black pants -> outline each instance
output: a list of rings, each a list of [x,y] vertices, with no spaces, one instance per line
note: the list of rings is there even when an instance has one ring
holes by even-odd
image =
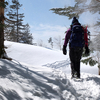
[[[83,50],[83,48],[70,48],[69,54],[71,63],[71,66],[72,78],[75,72],[77,73],[77,77],[81,78],[80,77],[80,62]]]

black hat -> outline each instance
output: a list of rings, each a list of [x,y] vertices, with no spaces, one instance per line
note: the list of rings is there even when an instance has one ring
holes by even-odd
[[[77,17],[73,17],[72,24],[73,25],[75,23],[80,23],[77,21],[79,20],[75,18]]]

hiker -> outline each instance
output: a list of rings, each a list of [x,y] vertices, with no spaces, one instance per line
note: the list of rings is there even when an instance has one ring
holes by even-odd
[[[63,54],[66,55],[67,53],[66,46],[67,48],[68,41],[69,43],[69,55],[71,63],[71,72],[72,78],[80,78],[80,62],[83,50],[83,47],[85,47],[85,54],[89,54],[88,42],[87,33],[87,27],[85,30],[84,26],[83,28],[76,17],[73,17],[72,23],[71,26],[67,31],[65,37],[65,39],[63,47]]]

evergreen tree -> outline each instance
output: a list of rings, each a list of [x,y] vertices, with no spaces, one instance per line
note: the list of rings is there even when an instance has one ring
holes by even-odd
[[[31,33],[30,32],[29,28],[30,28],[29,24],[26,24],[25,27],[25,29],[21,37],[21,42],[24,43],[29,44],[33,44],[33,38]]]
[[[85,3],[89,0],[75,0],[76,3],[75,4],[72,8],[72,6],[70,6],[62,8],[55,8],[49,9],[53,11],[53,13],[60,15],[66,16],[70,18],[69,19],[73,18],[73,16],[80,17],[78,16],[84,12],[89,11],[94,14],[98,12],[100,15],[100,1],[98,0],[91,0],[91,2],[89,4]]]
[[[4,33],[5,37],[4,35],[5,39],[6,40],[16,42],[17,35],[16,37],[17,34],[16,33],[15,26],[8,28],[7,26],[5,29],[5,35]]]
[[[20,15],[19,10],[22,5],[22,4],[19,3],[18,0],[12,0],[12,5],[10,5],[10,12],[9,10],[7,14],[8,18],[7,20],[6,18],[6,26],[7,26],[5,30],[6,31],[8,27],[9,29],[9,34],[8,32],[6,36],[6,38],[8,38],[7,35],[8,37],[9,35],[9,40],[17,42],[18,42],[22,41],[19,39],[23,38],[20,36],[22,36],[25,25],[23,25],[23,22],[22,24],[24,15],[23,13],[21,14]]]
[[[50,43],[52,48],[53,48],[53,44],[52,37],[50,37],[48,41],[48,43]]]

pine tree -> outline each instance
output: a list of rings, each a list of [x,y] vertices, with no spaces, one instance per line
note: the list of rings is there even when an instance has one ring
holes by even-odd
[[[94,14],[98,12],[100,15],[100,1],[98,0],[91,0],[91,1],[88,5],[86,4],[87,0],[75,0],[76,3],[75,4],[72,8],[72,6],[70,6],[62,8],[55,8],[49,9],[53,11],[53,13],[60,15],[66,16],[70,19],[74,18],[72,17],[75,16],[78,18],[79,16],[80,15],[84,12],[89,11]]]
[[[20,40],[23,33],[22,31],[26,28],[24,28],[25,24],[24,26],[23,23],[22,24],[24,15],[23,13],[21,14],[20,15],[19,10],[22,5],[22,4],[19,3],[18,0],[12,0],[12,5],[10,5],[10,11],[7,13],[8,19],[6,19],[6,26],[7,26],[5,30],[7,30],[8,27],[9,29],[9,33],[6,33],[9,35],[5,35],[10,37],[8,38],[12,41],[19,42],[22,40]]]
[[[50,37],[48,41],[48,44],[49,42],[51,46],[53,49],[53,44],[52,37]]]
[[[28,23],[25,25],[25,29],[21,37],[21,42],[24,43],[29,44],[33,44],[33,38],[32,34],[31,34],[29,29],[30,27]]]

